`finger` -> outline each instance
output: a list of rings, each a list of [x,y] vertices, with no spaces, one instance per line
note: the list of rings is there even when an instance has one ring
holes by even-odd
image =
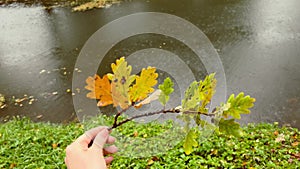
[[[115,137],[111,136],[109,136],[106,143],[109,144],[113,144],[115,141],[116,140]]]
[[[99,150],[100,148],[101,152],[108,139],[109,135],[109,133],[107,129],[104,129],[102,130],[98,133],[93,141],[93,143],[91,147],[91,149]]]
[[[106,164],[110,164],[113,160],[113,157],[111,156],[107,157],[105,157],[105,160]]]
[[[91,140],[90,141],[94,139],[98,133],[104,129],[105,129],[109,128],[105,126],[100,126],[93,128],[85,132],[85,134],[88,138],[89,136]]]
[[[66,156],[64,160],[66,165],[68,166],[68,162]]]
[[[118,148],[114,145],[106,147],[102,150],[104,150],[103,154],[104,152],[104,155],[116,153],[118,150]]]
[[[108,127],[100,126],[99,127],[93,128],[87,131],[76,140],[78,143],[82,145],[87,147],[88,145],[95,137],[100,131]]]

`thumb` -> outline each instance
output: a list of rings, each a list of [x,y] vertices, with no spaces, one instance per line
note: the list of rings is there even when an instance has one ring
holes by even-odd
[[[107,141],[109,135],[109,131],[106,129],[104,129],[100,131],[96,136],[93,142],[93,145],[90,147],[93,149],[101,150],[103,149],[105,144]]]

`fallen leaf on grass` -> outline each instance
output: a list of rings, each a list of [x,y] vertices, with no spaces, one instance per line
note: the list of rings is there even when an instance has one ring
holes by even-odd
[[[291,154],[292,158],[295,158],[300,161],[300,153],[293,153]]]
[[[53,142],[52,147],[54,149],[58,147],[58,144],[54,143]]]
[[[275,140],[275,142],[281,142],[285,141],[284,135],[282,134],[280,134]]]
[[[299,142],[295,142],[291,144],[294,148],[295,147],[299,145]]]
[[[149,160],[148,160],[147,164],[148,166],[153,164],[155,162],[151,159]]]
[[[156,156],[153,156],[152,158],[148,160],[147,165],[149,166],[153,164],[154,162],[159,160],[160,159]]]
[[[11,163],[9,168],[12,169],[16,167],[18,165],[14,163]]]

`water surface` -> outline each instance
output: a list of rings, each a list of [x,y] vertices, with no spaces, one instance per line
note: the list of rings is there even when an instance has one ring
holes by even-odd
[[[300,1],[296,0],[264,0],[240,1],[236,0],[230,1],[226,0],[222,1],[214,0],[210,1],[192,0],[186,1],[172,0],[162,0],[136,1],[138,0],[111,6],[110,8],[93,10],[85,12],[72,13],[70,8],[57,8],[46,10],[40,6],[31,6],[15,5],[11,7],[0,7],[0,92],[6,96],[8,107],[0,110],[0,115],[3,119],[8,116],[25,115],[37,120],[56,122],[70,121],[76,117],[72,102],[72,94],[85,94],[83,87],[72,92],[66,92],[72,88],[71,83],[75,63],[80,50],[89,37],[102,26],[113,20],[126,15],[138,12],[164,12],[184,18],[199,27],[207,36],[218,51],[224,67],[227,80],[227,95],[242,91],[256,98],[256,104],[251,114],[243,116],[242,122],[270,122],[277,121],[300,128],[300,13],[298,9]],[[109,63],[119,56],[127,56],[139,50],[147,48],[162,48],[184,57],[187,62],[192,62],[193,53],[184,45],[166,37],[154,35],[142,35],[126,39],[111,49],[103,62],[102,71],[108,71]],[[28,97],[33,95],[35,100],[29,105],[29,99],[17,105],[13,104],[11,97],[24,98],[24,93]],[[191,65],[193,72],[199,78],[204,76],[206,72],[201,66]],[[76,69],[75,73],[80,73],[81,70]]]

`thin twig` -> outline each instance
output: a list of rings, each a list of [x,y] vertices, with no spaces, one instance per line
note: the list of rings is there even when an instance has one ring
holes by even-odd
[[[186,114],[198,114],[207,116],[212,117],[214,117],[216,115],[213,111],[212,113],[207,113],[195,111],[185,111],[181,113]]]
[[[127,107],[129,108],[123,109],[116,114],[114,120],[113,127],[112,125],[111,129],[116,127],[114,126],[117,126],[117,121],[119,116],[128,109],[131,107]]]
[[[121,125],[134,119],[142,117],[149,116],[157,114],[165,113],[164,110],[160,110],[162,111],[152,112],[148,113],[134,116],[130,118],[128,118],[118,123],[114,126],[111,127],[112,129],[117,127]]]
[[[178,109],[170,109],[168,110],[162,110],[155,112],[151,112],[147,113],[134,116],[126,119],[118,123],[117,122],[116,117],[115,118],[114,124],[113,125],[110,129],[110,130],[114,128],[118,128],[117,127],[122,125],[127,122],[131,121],[137,118],[143,117],[150,116],[158,114],[169,113],[178,113],[182,112]],[[207,113],[195,111],[183,111],[182,114],[201,114],[203,115],[212,117],[216,115],[216,114],[213,113],[215,112],[209,113]],[[121,115],[118,113],[116,116],[118,115],[119,116]],[[121,111],[121,113],[123,112],[125,111]]]

